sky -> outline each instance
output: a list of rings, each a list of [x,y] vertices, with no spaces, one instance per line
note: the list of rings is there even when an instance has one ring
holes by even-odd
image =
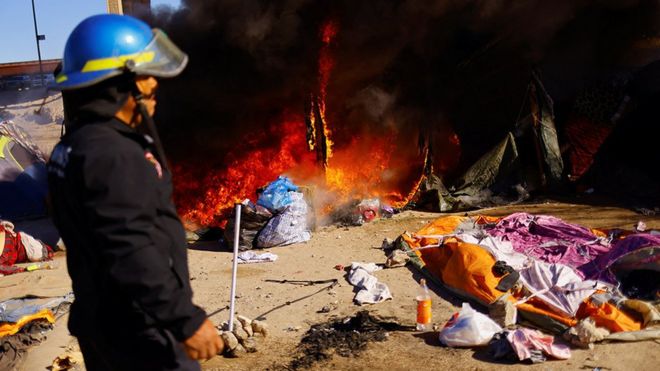
[[[42,59],[56,59],[61,58],[68,35],[79,22],[90,15],[106,12],[106,0],[34,0],[39,34],[46,35],[46,40],[40,42]],[[37,60],[38,58],[33,19],[31,0],[0,0],[0,63]],[[151,0],[152,7],[164,5],[165,6],[180,7],[181,0]]]

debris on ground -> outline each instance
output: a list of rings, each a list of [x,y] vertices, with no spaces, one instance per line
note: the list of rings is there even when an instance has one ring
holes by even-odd
[[[242,353],[253,353],[258,351],[256,336],[258,334],[265,338],[269,335],[268,326],[265,322],[257,320],[253,320],[245,316],[237,315],[236,320],[233,325],[233,330],[229,331],[228,323],[224,323],[220,326],[221,332],[221,337],[225,345],[224,356],[234,358],[240,357]]]
[[[347,276],[349,283],[359,289],[354,299],[356,303],[360,305],[365,304],[376,304],[392,298],[392,296],[388,286],[380,281],[370,273],[383,269],[374,263],[365,263],[353,262],[351,265],[351,269]]]
[[[371,315],[368,311],[360,311],[356,315],[339,320],[314,325],[306,332],[298,346],[298,355],[289,363],[288,368],[295,370],[308,368],[315,364],[329,359],[335,354],[344,357],[355,357],[365,350],[369,342],[381,342],[388,339],[390,331],[413,331],[415,326],[404,326],[390,319],[379,318]]]

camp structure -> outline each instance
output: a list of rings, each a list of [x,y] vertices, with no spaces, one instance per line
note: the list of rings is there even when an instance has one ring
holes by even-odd
[[[561,186],[564,169],[563,161],[554,120],[553,102],[543,86],[538,74],[534,71],[527,88],[527,92],[521,108],[521,114],[499,143],[484,154],[459,177],[448,183],[429,170],[419,187],[415,199],[415,208],[432,211],[448,212],[515,203],[527,199],[530,191],[552,191]]]
[[[45,215],[45,203],[47,191],[47,181],[44,155],[21,128],[9,121],[0,123],[0,218],[7,220],[15,220]]]

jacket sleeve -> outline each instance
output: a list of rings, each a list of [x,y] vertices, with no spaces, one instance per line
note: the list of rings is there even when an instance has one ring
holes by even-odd
[[[85,161],[85,208],[101,260],[101,264],[110,283],[138,305],[162,327],[170,331],[178,341],[182,341],[192,336],[206,318],[205,312],[193,304],[188,277],[178,277],[174,268],[170,247],[171,241],[158,241],[155,220],[157,216],[158,196],[157,179],[154,168],[145,159],[139,149],[110,148]]]

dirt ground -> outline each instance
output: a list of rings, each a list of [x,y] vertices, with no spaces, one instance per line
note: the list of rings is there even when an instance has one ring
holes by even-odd
[[[415,318],[415,294],[420,276],[414,268],[386,269],[375,273],[378,279],[389,286],[394,299],[378,304],[359,307],[353,303],[354,291],[345,279],[345,272],[332,268],[338,264],[349,265],[352,261],[384,263],[385,255],[380,246],[384,238],[395,238],[404,231],[416,231],[441,214],[407,211],[391,218],[378,220],[360,227],[325,227],[316,231],[308,243],[263,250],[279,255],[279,260],[271,263],[239,265],[236,308],[238,312],[252,318],[263,317],[270,328],[270,337],[258,339],[259,352],[233,359],[218,357],[202,363],[204,370],[257,370],[285,368],[295,354],[298,342],[312,324],[351,315],[365,309],[382,316],[394,317],[402,324],[413,325]],[[507,369],[548,369],[655,370],[660,361],[660,343],[652,342],[597,344],[594,350],[573,350],[571,359],[564,361],[550,361],[535,365],[508,365],[493,363],[482,349],[457,349],[440,347],[436,333],[392,332],[386,342],[371,343],[359,357],[346,358],[336,355],[326,362],[317,364],[313,369],[361,370],[402,370],[414,368],[476,370]],[[227,320],[231,274],[231,252],[221,250],[218,242],[204,242],[189,246],[189,261],[195,302],[206,310],[213,322],[218,324]],[[501,216],[520,211],[552,215],[590,227],[630,229],[640,219],[651,228],[660,229],[660,217],[648,217],[625,209],[609,206],[592,206],[574,199],[570,202],[547,201],[535,204],[517,205],[478,211],[485,215]],[[64,294],[71,291],[63,252],[55,257],[56,269],[23,273],[0,278],[0,300],[30,294],[51,296]],[[68,347],[75,347],[75,341],[66,331],[66,315],[57,320],[55,329],[44,343],[31,349],[22,370],[43,370]],[[431,286],[433,293],[433,322],[443,325],[460,306],[460,301],[439,287]],[[20,123],[49,151],[58,133],[56,122],[32,123],[28,121]],[[265,280],[315,280],[338,279],[339,285],[329,290],[326,285],[298,286],[265,281]],[[5,102],[5,111],[11,112],[15,121],[28,119],[29,110],[34,109],[34,101],[19,102],[20,110]],[[48,221],[31,221],[24,226],[40,229],[49,229]],[[54,97],[51,117],[56,116],[58,99]],[[327,313],[318,313],[325,306],[336,308]]]

